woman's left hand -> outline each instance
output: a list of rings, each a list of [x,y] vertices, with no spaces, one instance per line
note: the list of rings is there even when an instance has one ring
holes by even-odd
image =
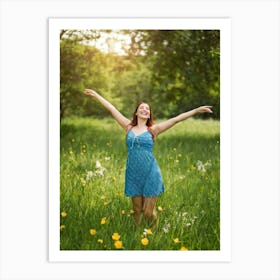
[[[213,113],[211,109],[213,107],[211,106],[201,106],[196,109],[197,113]]]

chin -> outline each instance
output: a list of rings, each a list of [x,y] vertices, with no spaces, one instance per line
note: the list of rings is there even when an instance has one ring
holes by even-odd
[[[139,116],[139,118],[143,119],[147,119],[146,120],[150,118],[150,116],[142,115],[143,116]]]

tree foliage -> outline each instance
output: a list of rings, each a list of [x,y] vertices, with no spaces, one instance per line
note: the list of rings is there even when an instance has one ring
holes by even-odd
[[[83,96],[83,88],[92,88],[99,92],[126,115],[130,117],[137,103],[144,100],[150,103],[157,117],[169,117],[202,105],[213,105],[213,118],[219,118],[220,110],[220,36],[219,30],[126,30],[114,31],[114,35],[119,34],[130,38],[130,46],[124,46],[125,55],[120,55],[116,52],[106,53],[97,48],[97,42],[113,32],[109,30],[61,30],[60,81],[60,91],[61,118],[68,115],[89,115],[102,116],[108,113],[90,98]]]

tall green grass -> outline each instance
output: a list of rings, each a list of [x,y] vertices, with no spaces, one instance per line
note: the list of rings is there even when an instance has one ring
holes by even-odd
[[[156,206],[159,218],[158,226],[152,229],[152,234],[147,234],[143,231],[150,228],[146,223],[136,228],[134,222],[131,199],[123,195],[126,158],[125,133],[113,119],[73,118],[62,119],[61,125],[60,146],[60,197],[61,223],[60,250],[177,250],[184,248],[191,250],[220,250],[220,129],[218,121],[190,119],[180,123],[158,137],[155,144],[154,153],[161,169],[165,185],[165,193],[158,198]],[[115,242],[112,238],[113,233],[118,233],[120,237],[119,249],[115,246]],[[150,241],[147,245],[142,245],[141,240],[145,237]],[[101,224],[102,218],[105,223]]]

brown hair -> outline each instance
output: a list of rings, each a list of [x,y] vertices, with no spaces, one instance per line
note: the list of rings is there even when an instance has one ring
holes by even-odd
[[[136,114],[138,109],[141,104],[147,104],[149,103],[147,103],[143,101],[139,103],[138,104],[133,114],[132,121],[131,119],[130,125],[135,126],[138,124],[138,119]],[[148,128],[152,126],[154,123],[153,117],[152,110],[150,106],[151,105],[149,105],[150,113],[150,119],[149,117],[146,123],[146,124],[148,127]]]

